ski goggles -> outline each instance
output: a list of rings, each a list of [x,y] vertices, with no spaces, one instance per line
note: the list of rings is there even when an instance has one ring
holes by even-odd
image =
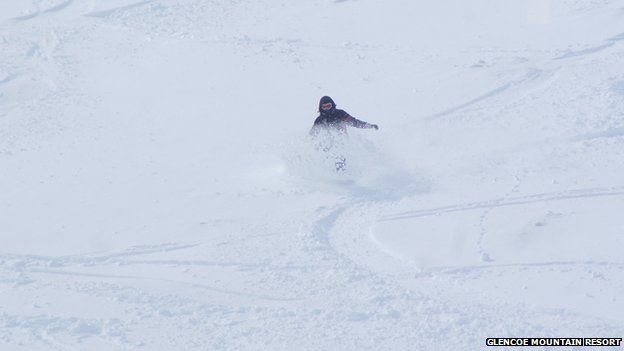
[[[330,110],[333,106],[333,104],[331,103],[324,103],[326,104],[322,104],[321,107],[322,110]]]

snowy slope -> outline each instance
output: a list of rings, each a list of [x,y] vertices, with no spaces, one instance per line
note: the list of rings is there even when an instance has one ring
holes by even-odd
[[[624,72],[624,8],[618,0],[586,1],[579,0],[437,1],[310,0],[306,1],[36,0],[0,1],[0,350],[362,350],[483,350],[486,337],[624,336],[624,218]],[[331,163],[310,144],[307,135],[322,95],[331,95],[339,106],[360,119],[380,125],[380,130],[351,130],[347,144],[348,172],[336,175]]]

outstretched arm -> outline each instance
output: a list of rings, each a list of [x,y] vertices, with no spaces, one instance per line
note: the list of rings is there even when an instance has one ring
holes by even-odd
[[[371,124],[357,119],[347,114],[346,114],[344,118],[346,123],[351,126],[357,128],[370,129],[374,129],[378,130],[380,128],[375,124]]]

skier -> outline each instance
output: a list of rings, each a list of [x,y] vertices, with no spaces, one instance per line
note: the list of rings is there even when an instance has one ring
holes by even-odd
[[[343,110],[336,109],[336,105],[330,96],[323,96],[319,102],[319,115],[316,119],[310,131],[310,135],[317,138],[321,132],[325,132],[324,135],[328,142],[325,146],[320,147],[323,151],[327,152],[333,148],[338,141],[336,136],[347,134],[347,126],[358,128],[379,130],[379,128],[376,124],[372,124],[356,119]],[[336,170],[341,171],[345,171],[346,161],[345,156],[339,155],[336,158]]]
[[[346,127],[350,126],[358,128],[373,128],[377,130],[379,129],[377,125],[361,121],[351,116],[343,110],[337,109],[335,104],[331,97],[327,96],[323,96],[320,100],[319,105],[319,112],[320,114],[316,119],[310,133],[312,135],[318,135],[319,131],[323,129],[336,132],[343,134],[346,134]]]

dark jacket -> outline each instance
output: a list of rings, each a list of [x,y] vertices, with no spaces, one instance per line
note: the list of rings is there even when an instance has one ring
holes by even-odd
[[[329,96],[324,96],[319,103],[319,110],[320,114],[316,119],[310,133],[312,135],[318,134],[320,130],[332,131],[342,133],[346,133],[346,127],[349,126],[357,128],[373,128],[377,129],[377,126],[357,119],[353,117],[343,110],[337,109],[333,100]],[[322,110],[321,106],[327,103],[332,103],[332,108],[326,111]]]

